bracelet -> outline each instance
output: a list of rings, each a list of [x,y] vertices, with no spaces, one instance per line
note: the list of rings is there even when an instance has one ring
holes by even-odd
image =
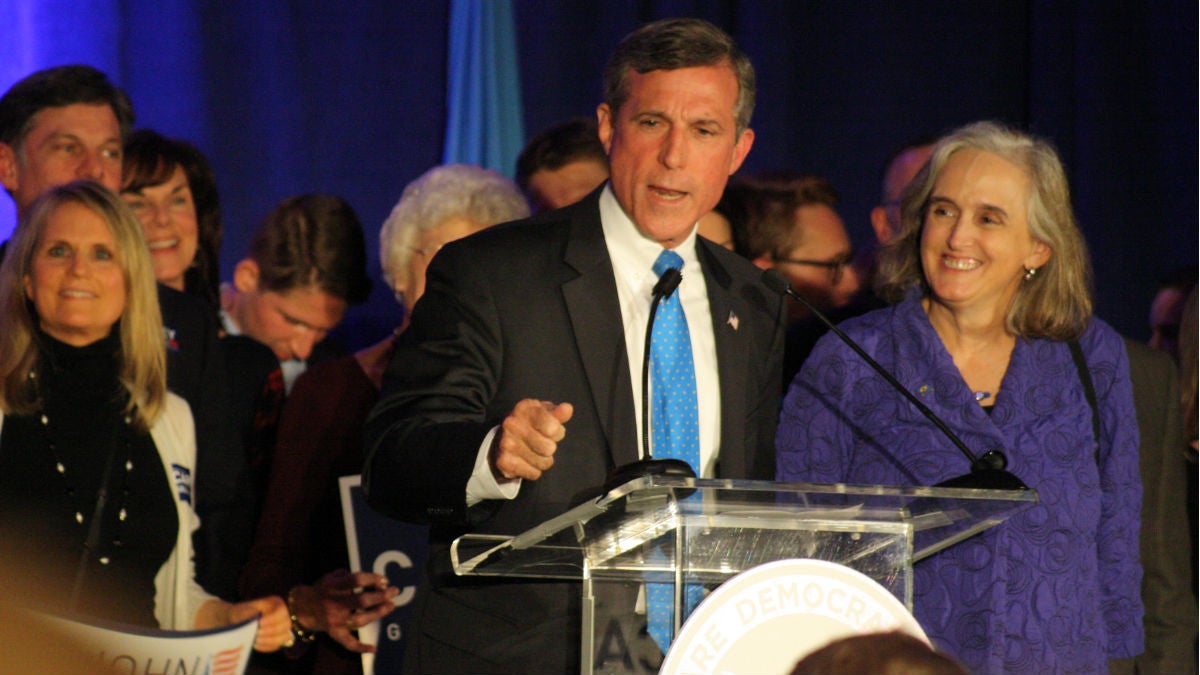
[[[291,624],[291,630],[295,640],[300,642],[309,643],[315,641],[318,631],[311,630],[302,625],[294,609],[294,589],[290,589],[288,593],[286,601],[286,605],[289,613]]]

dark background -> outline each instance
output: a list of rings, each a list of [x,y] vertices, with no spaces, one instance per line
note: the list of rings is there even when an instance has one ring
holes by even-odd
[[[962,1],[919,2],[827,1],[739,2],[735,0],[545,2],[513,0],[527,136],[566,116],[595,113],[603,64],[620,37],[647,20],[680,15],[703,16],[731,32],[758,67],[757,140],[744,169],[788,168],[823,174],[842,192],[842,215],[857,245],[872,238],[866,217],[878,198],[880,166],[890,151],[912,138],[988,117],[1019,126],[1054,141],[1068,167],[1078,216],[1096,263],[1097,314],[1133,337],[1147,338],[1146,315],[1158,278],[1179,266],[1197,264],[1197,6],[1193,3]],[[353,2],[254,0],[0,0],[0,25],[8,36],[0,49],[0,90],[36,68],[81,61],[101,67],[132,95],[140,125],[190,139],[208,154],[217,172],[227,229],[222,261],[226,275],[241,256],[253,227],[277,200],[315,190],[343,195],[357,208],[367,230],[374,278],[379,279],[377,231],[407,182],[441,161],[445,108],[448,0]],[[399,320],[399,311],[381,281],[366,306],[352,309],[340,335],[352,348],[375,342]],[[9,204],[4,203],[0,227],[10,226]]]

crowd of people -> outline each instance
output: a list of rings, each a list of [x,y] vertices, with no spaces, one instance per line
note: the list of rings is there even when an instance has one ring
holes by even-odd
[[[511,536],[553,517],[618,467],[643,459],[652,426],[654,457],[685,460],[697,477],[931,486],[968,471],[958,450],[827,328],[835,322],[979,453],[999,457],[1041,500],[1018,517],[915,565],[912,610],[940,654],[893,635],[808,659],[795,672],[817,672],[887,644],[949,672],[1005,673],[1195,672],[1196,270],[1167,280],[1153,310],[1154,349],[1123,337],[1093,314],[1091,265],[1062,164],[1050,143],[1000,124],[976,121],[939,137],[916,137],[887,158],[870,224],[876,241],[856,253],[829,180],[787,169],[737,174],[753,145],[754,68],[728,34],[699,19],[650,23],[627,36],[609,60],[596,117],[569,119],[532,137],[515,165],[516,181],[475,165],[436,166],[408,185],[378,233],[382,270],[402,310],[400,325],[372,346],[351,354],[327,336],[370,290],[364,228],[352,206],[336,195],[302,193],[267,212],[225,284],[218,266],[223,227],[214,171],[195,145],[134,126],[132,102],[104,73],[78,64],[34,72],[0,96],[0,180],[17,206],[18,228],[0,252],[0,534],[6,588],[68,591],[11,594],[38,609],[160,629],[205,629],[259,617],[252,673],[358,673],[364,651],[357,630],[393,611],[399,592],[383,575],[349,568],[337,478],[360,473],[373,509],[430,528],[430,551],[406,639],[406,671],[415,673],[576,672],[580,662],[580,586],[572,581],[491,581],[457,577],[449,565],[450,543],[465,532]],[[655,286],[668,267],[683,275],[659,312],[674,317],[671,349],[645,348]],[[762,282],[770,269],[806,301],[794,303]],[[648,360],[653,407],[637,384]]]

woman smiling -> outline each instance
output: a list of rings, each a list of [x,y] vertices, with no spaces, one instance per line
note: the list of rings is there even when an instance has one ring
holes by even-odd
[[[1142,650],[1138,537],[1140,500],[1136,422],[1126,352],[1117,332],[1091,315],[1090,270],[1086,249],[1072,212],[1066,178],[1056,152],[1044,142],[989,122],[962,127],[939,141],[930,160],[902,195],[902,231],[881,251],[881,295],[896,304],[843,323],[841,327],[939,415],[978,456],[995,449],[1007,456],[1008,469],[1039,493],[1040,503],[999,526],[914,565],[914,613],[934,643],[978,673],[1107,673],[1107,658],[1130,658]],[[837,339],[821,339],[785,398],[777,439],[777,476],[782,480],[930,486],[967,472],[961,452]]]
[[[0,394],[0,543],[38,542],[35,554],[17,562],[5,587],[12,598],[59,588],[59,593],[38,596],[37,610],[70,613],[136,625],[178,630],[213,628],[258,617],[257,650],[274,651],[292,637],[285,602],[277,596],[231,604],[205,593],[194,580],[191,540],[197,521],[191,507],[196,449],[192,418],[187,403],[167,390],[163,331],[150,261],[137,221],[114,195],[98,184],[82,181],[50,190],[37,200],[14,238],[0,271]]]

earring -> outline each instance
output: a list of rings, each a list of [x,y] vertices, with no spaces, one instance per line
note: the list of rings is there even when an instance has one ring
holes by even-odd
[[[1025,270],[1023,277],[1024,281],[1028,282],[1033,280],[1039,268],[1024,268]]]

